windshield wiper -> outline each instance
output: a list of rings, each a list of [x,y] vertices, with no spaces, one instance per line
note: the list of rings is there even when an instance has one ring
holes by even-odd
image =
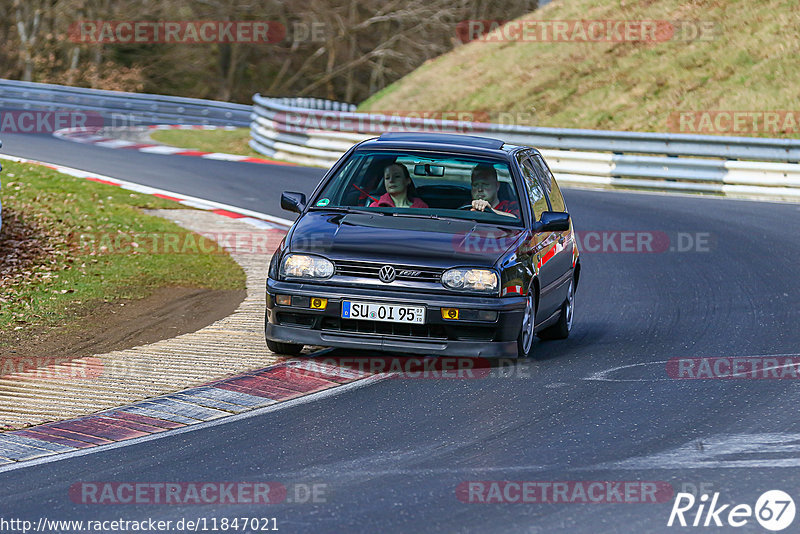
[[[346,213],[361,214],[371,214],[407,218],[417,218],[437,220],[443,220],[463,222],[464,221],[474,221],[476,220],[468,217],[457,217],[434,214],[424,214],[409,212],[390,212],[371,209],[348,206],[328,206],[324,207],[314,206],[311,209],[315,211],[337,211]]]
[[[366,213],[370,214],[381,213],[373,210],[362,208],[347,206],[333,206],[319,207],[315,206],[310,209],[317,211],[341,211],[347,213]]]
[[[388,214],[398,217],[417,218],[429,219],[440,220],[463,221],[469,219],[455,217],[445,216],[434,214],[419,214],[403,212],[396,212]]]

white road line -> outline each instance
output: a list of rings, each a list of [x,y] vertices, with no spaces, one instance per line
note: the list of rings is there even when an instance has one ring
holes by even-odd
[[[691,380],[702,381],[708,378],[685,379],[668,377],[666,378],[632,378],[628,379],[624,378],[618,379],[607,377],[611,374],[621,370],[647,365],[662,364],[667,364],[671,360],[658,360],[660,361],[643,362],[615,367],[593,373],[587,377],[580,378],[581,380],[592,381],[619,382],[649,382],[662,381]],[[736,359],[790,357],[800,357],[800,353],[788,353],[786,354],[772,354],[756,355],[734,356],[697,356],[687,357],[687,359],[716,358],[723,358]],[[790,367],[798,367],[800,370],[800,364],[796,363],[787,364],[769,367],[764,367],[762,370],[778,369]],[[749,371],[737,373],[730,373],[724,377],[746,376],[752,373]]]
[[[97,146],[109,148],[120,148],[130,146],[138,144],[137,143],[130,141],[119,139],[114,139],[109,141],[103,141],[95,143]]]
[[[168,155],[186,151],[187,149],[184,148],[174,147],[163,145],[158,145],[156,146],[151,146],[140,148],[139,151],[142,152],[158,154],[163,154]]]
[[[647,378],[625,379],[618,379],[608,378],[608,375],[617,371],[624,369],[647,365],[661,364],[665,364],[669,361],[653,361],[651,362],[645,362],[620,366],[601,371],[596,372],[587,377],[580,378],[582,380],[616,382],[641,382],[664,381],[673,381],[676,379],[670,378]]]
[[[239,155],[223,153],[212,153],[201,156],[201,157],[206,159],[210,159],[226,161],[239,161],[250,158],[250,156]]]
[[[632,469],[636,470],[665,469],[739,468],[773,468],[800,467],[800,433],[755,433],[753,434],[720,434],[694,440],[674,448],[652,454],[633,457],[623,460],[603,463],[579,469],[582,470],[613,469]],[[777,457],[780,453],[787,457]]]

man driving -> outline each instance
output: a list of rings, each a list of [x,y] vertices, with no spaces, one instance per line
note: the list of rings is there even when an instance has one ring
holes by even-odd
[[[476,166],[472,171],[471,176],[472,211],[484,211],[488,210],[500,215],[519,218],[520,214],[518,202],[511,200],[505,200],[501,201],[498,199],[499,183],[496,170],[491,164],[481,163]]]

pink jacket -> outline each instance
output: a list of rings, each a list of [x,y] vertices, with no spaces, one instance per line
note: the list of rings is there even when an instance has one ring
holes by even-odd
[[[381,196],[377,202],[372,202],[368,207],[395,207],[394,201],[388,192]],[[413,198],[410,208],[427,208],[429,207],[422,199],[418,198]]]

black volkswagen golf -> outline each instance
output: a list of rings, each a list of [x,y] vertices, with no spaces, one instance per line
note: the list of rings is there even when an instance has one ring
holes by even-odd
[[[297,354],[306,345],[378,350],[450,356],[523,357],[531,356],[534,335],[547,339],[567,338],[572,326],[575,294],[580,274],[580,261],[570,217],[558,185],[540,153],[531,147],[515,146],[494,139],[454,134],[389,133],[353,146],[327,173],[308,201],[303,193],[285,192],[280,199],[283,208],[300,214],[271,259],[267,284],[266,340],[271,351],[282,354]]]

